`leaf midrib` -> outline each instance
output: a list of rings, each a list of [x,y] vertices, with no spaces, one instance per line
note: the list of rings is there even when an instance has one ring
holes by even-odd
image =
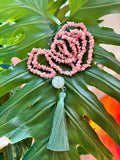
[[[44,148],[46,144],[45,142],[40,148],[39,146],[39,148],[35,154],[29,157],[29,160],[34,160],[34,157],[38,155],[40,150],[42,150],[42,148]],[[27,159],[22,159],[25,160]],[[36,143],[38,143],[37,141]],[[39,143],[41,143],[40,141]]]
[[[10,7],[5,10],[1,10],[3,11],[1,12],[0,13],[4,13],[4,12],[12,9],[21,8],[25,8],[30,10],[38,14],[39,15],[43,15],[41,16],[46,17],[47,20],[48,18],[48,21],[54,24],[57,24],[56,21],[55,21],[48,16],[48,14],[43,12],[44,11],[39,12],[37,8],[35,11],[35,9],[29,6],[22,6],[24,5],[19,6],[19,3],[18,5],[14,5],[14,7]],[[23,2],[23,4],[24,4],[24,3]]]
[[[12,7],[7,6],[10,8],[7,8],[1,11],[0,13],[4,13],[4,12],[12,9],[21,8],[26,8],[40,15],[42,15],[42,16],[47,18],[48,20],[48,16],[45,16],[47,15],[42,12],[39,12],[36,8],[36,10],[33,8],[29,6],[27,6],[16,4],[18,5],[15,5]],[[26,5],[26,4],[25,3],[25,5]],[[49,20],[50,20],[50,19],[49,18]]]
[[[118,66],[119,65],[120,67],[120,65],[119,61],[115,61],[117,60],[113,57],[108,56],[106,55],[102,55],[98,52],[97,51],[93,53],[95,53],[95,54],[100,56],[103,57],[104,57],[109,60],[115,63],[116,65],[116,62]]]
[[[45,20],[47,21],[33,21],[35,22],[32,21],[27,23],[23,23],[15,25],[13,28],[9,29],[9,31],[13,30],[14,29],[15,29],[29,25],[37,24],[38,22],[38,24],[41,23],[46,23],[46,24],[50,21]],[[2,32],[3,35],[4,31],[5,33],[7,29],[8,31],[8,28]]]
[[[112,6],[115,5],[120,4],[120,2],[110,2],[112,3],[107,3],[95,5],[90,7],[91,6],[87,7],[84,7],[80,9],[82,10],[86,9],[84,10],[89,9],[100,8],[104,7],[108,7],[112,5]],[[83,6],[85,6],[84,4]]]
[[[41,114],[45,111],[50,108],[54,105],[55,105],[56,102],[53,100],[53,102],[50,102],[47,106],[43,108],[38,112],[37,113],[36,115],[35,115],[31,118],[24,123],[27,124],[31,122],[32,121]],[[34,107],[33,105],[32,107]],[[21,126],[22,126],[22,125],[21,124]]]
[[[27,73],[29,71],[25,71],[24,73],[23,71],[21,75],[21,73],[16,75],[15,76],[11,78],[6,80],[6,81],[3,82],[5,83],[1,83],[0,86],[1,87],[9,83],[14,80],[20,76],[21,76]]]
[[[115,38],[120,39],[120,34],[115,35],[117,36],[113,35],[108,35],[110,34],[106,35],[101,33],[91,32],[92,35],[99,35],[103,37],[107,37],[108,40],[108,36],[110,38]]]
[[[0,126],[1,127],[2,127],[14,119],[18,118],[19,119],[20,119],[21,123],[22,124],[18,126],[17,125],[15,129],[19,128],[25,125],[26,127],[27,125],[28,124],[34,120],[34,119],[40,115],[45,111],[50,108],[56,103],[54,102],[49,103],[46,107],[45,107],[40,110],[39,109],[39,113],[38,111],[36,115],[34,115],[31,119],[31,117],[27,120],[26,121],[22,121],[22,120],[23,119],[19,118],[19,116],[21,113],[17,115],[15,115],[17,116],[11,119],[5,123],[1,125]],[[7,134],[11,132],[12,131],[8,132]],[[34,106],[35,105],[31,106],[34,107]],[[24,115],[24,112],[23,113]],[[28,128],[29,128],[29,127],[28,126]],[[31,136],[32,136],[32,135],[31,134]]]
[[[35,43],[36,43],[42,39],[49,37],[50,37],[55,34],[51,33],[50,34],[44,35],[37,39],[33,41],[31,42],[33,43],[30,43],[27,45],[23,47],[18,47],[20,48],[15,51],[17,52],[21,52],[19,51],[23,50],[28,47],[34,44]],[[2,55],[6,55],[6,53],[2,53],[4,54],[0,54],[0,55],[4,56]],[[9,54],[12,52],[14,51],[9,51]]]
[[[83,5],[79,7],[77,11],[76,10],[73,14],[69,14],[71,15],[67,17],[62,23],[62,25],[68,20],[75,16],[78,12],[80,12],[84,10],[95,9],[103,7],[108,7],[112,5],[115,5],[120,4],[120,2],[119,2],[105,3],[104,5],[100,5],[100,4],[93,6],[89,7],[91,6],[87,7],[83,7],[85,6],[87,6],[85,5],[89,2],[87,0],[87,2],[83,4]],[[90,18],[90,17],[89,16],[89,18]]]
[[[85,102],[87,100],[89,103],[90,104],[93,106],[95,106],[96,111],[100,113],[102,113],[102,112],[98,110],[97,106],[86,97],[80,92],[70,84],[66,81],[66,83],[69,87],[70,85],[70,89],[71,87],[72,89],[77,95],[83,99],[84,99]],[[89,104],[90,108],[92,107],[90,106]],[[105,118],[106,118],[106,117],[105,116]]]

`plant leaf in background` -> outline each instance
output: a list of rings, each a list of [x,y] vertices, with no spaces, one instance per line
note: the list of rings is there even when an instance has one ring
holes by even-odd
[[[48,47],[48,42],[50,42],[50,36],[51,38],[54,34],[55,30],[57,30],[58,25],[54,22],[55,18],[53,16],[52,20],[49,15],[47,13],[47,0],[42,0],[28,1],[24,0],[18,1],[11,0],[6,3],[3,2],[5,1],[0,1],[0,7],[1,21],[3,23],[2,18],[5,22],[10,22],[5,25],[1,25],[0,30],[1,40],[3,43],[3,40],[9,42],[11,37],[21,36],[19,37],[21,37],[14,45],[10,45],[2,49],[1,47],[0,52],[0,60],[5,59],[3,60],[10,64],[10,59],[14,56],[16,56],[22,58],[22,59],[26,57],[26,53],[29,49],[29,51],[34,47],[40,47],[44,48]],[[13,19],[14,23],[8,21],[11,21],[8,19]],[[13,40],[12,43],[13,44]]]
[[[30,138],[23,140],[15,144],[10,144],[2,149],[1,151],[0,149],[0,160],[18,160],[22,158],[23,158],[23,157],[30,147],[31,145],[32,139]]]
[[[0,96],[2,96],[10,91],[23,84],[27,84],[18,91],[5,103],[0,108],[0,137],[5,136],[9,138],[13,143],[17,143],[22,140],[31,137],[35,138],[35,142],[25,155],[24,154],[23,160],[62,160],[60,159],[69,160],[79,160],[79,153],[81,154],[77,148],[78,145],[82,147],[86,152],[90,153],[99,160],[112,160],[112,154],[102,143],[95,132],[88,123],[84,117],[86,115],[103,129],[113,140],[120,147],[120,126],[116,121],[106,110],[103,105],[92,92],[88,89],[88,85],[94,86],[112,97],[113,97],[120,101],[120,81],[116,78],[104,71],[96,65],[96,62],[100,63],[104,65],[118,73],[120,73],[120,63],[115,58],[112,53],[108,52],[99,46],[100,43],[120,45],[120,35],[114,33],[114,31],[107,28],[100,28],[97,20],[104,15],[111,13],[120,13],[120,0],[69,0],[69,4],[66,4],[66,0],[57,1],[55,2],[51,0],[36,0],[32,1],[28,0],[10,0],[6,3],[2,0],[0,2],[0,9],[1,19],[5,24],[0,26],[0,32],[1,38],[5,40],[20,34],[22,38],[16,42],[14,42],[3,48],[0,48],[0,59],[5,63],[10,63],[10,59],[14,56],[18,57],[22,59],[27,58],[27,53],[30,52],[33,47],[49,48],[48,43],[51,43],[55,34],[60,28],[64,24],[68,21],[73,21],[77,23],[82,22],[85,24],[90,33],[94,36],[95,42],[93,57],[93,61],[91,67],[80,73],[78,73],[71,77],[63,76],[65,80],[65,86],[67,87],[65,103],[65,109],[67,121],[69,144],[70,142],[70,151],[66,152],[53,152],[47,149],[47,144],[50,136],[52,125],[53,117],[59,93],[51,84],[51,79],[44,79],[29,72],[27,68],[27,61],[26,59],[19,63],[15,68],[4,71],[0,74]],[[65,16],[68,10],[70,7],[70,14],[67,18]]]
[[[65,0],[61,0],[59,1],[57,0],[58,1],[49,0],[48,7],[48,12],[55,16],[56,17],[61,21],[63,21],[65,18],[66,13],[69,11],[69,6],[67,2],[69,1]]]

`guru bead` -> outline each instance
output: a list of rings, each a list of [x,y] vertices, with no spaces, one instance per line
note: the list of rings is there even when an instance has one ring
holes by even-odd
[[[63,87],[65,82],[64,83],[64,78],[63,78],[60,76],[55,76],[52,81],[53,88],[54,87],[58,89],[62,88]]]

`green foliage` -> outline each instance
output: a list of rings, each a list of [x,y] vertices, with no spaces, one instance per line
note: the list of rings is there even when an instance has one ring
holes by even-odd
[[[0,98],[0,106],[6,102],[10,97],[10,93],[7,93],[1,97]]]
[[[50,41],[50,36],[51,38],[54,34],[54,33],[57,28],[58,24],[56,24],[54,16],[51,16],[47,14],[47,0],[42,0],[28,1],[24,0],[18,1],[10,0],[6,2],[8,3],[4,3],[4,1],[0,1],[0,8],[1,20],[5,19],[6,22],[11,18],[13,17],[15,24],[7,23],[4,27],[4,25],[0,27],[0,34],[2,39],[8,39],[13,36],[16,32],[20,32],[23,36],[23,37],[19,42],[2,49],[0,49],[0,59],[10,63],[10,61],[11,57],[16,56],[22,58],[22,59],[26,57],[26,52],[31,50],[34,47],[39,47],[44,48],[48,48],[48,44]],[[6,55],[10,54],[9,55],[9,56]]]
[[[0,160],[19,160],[24,157],[25,154],[31,146],[32,140],[33,139],[30,138],[23,140],[15,144],[10,144],[2,149],[1,151],[0,149]]]
[[[87,152],[92,154],[99,160],[112,160],[112,155],[108,149],[102,144],[97,135],[84,118],[85,114],[96,123],[115,141],[118,146],[120,146],[120,127],[113,117],[106,111],[103,105],[92,92],[88,89],[87,85],[92,85],[109,95],[120,101],[120,84],[119,80],[97,67],[96,62],[100,63],[104,65],[118,73],[120,73],[120,63],[115,58],[112,53],[108,52],[99,46],[100,43],[120,45],[120,35],[114,33],[114,31],[107,28],[101,28],[98,24],[98,18],[110,13],[120,13],[120,0],[69,0],[69,5],[65,5],[66,0],[57,1],[49,0],[36,0],[32,1],[28,0],[8,0],[6,3],[2,0],[0,2],[0,12],[2,25],[0,25],[0,34],[2,40],[8,40],[12,37],[15,41],[11,43],[4,41],[8,46],[0,49],[0,59],[4,63],[10,63],[11,58],[15,56],[24,60],[13,69],[9,69],[0,73],[0,97],[23,84],[27,84],[19,90],[5,103],[0,108],[0,137],[6,136],[14,143],[18,143],[22,140],[31,137],[35,139],[34,143],[24,156],[22,160],[62,160],[60,159],[69,160],[79,160],[79,154],[81,154],[75,145],[79,144]],[[70,146],[70,151],[62,152],[54,152],[47,150],[47,146],[51,131],[54,112],[56,107],[59,91],[52,87],[51,83],[51,79],[44,79],[36,75],[34,75],[28,71],[26,62],[27,54],[34,47],[49,48],[48,43],[51,43],[54,35],[60,28],[64,24],[68,21],[83,22],[95,39],[95,45],[92,66],[84,71],[85,72],[78,73],[71,77],[63,76],[65,80],[65,85],[67,88],[65,102],[65,109],[67,121],[68,135]],[[65,15],[70,7],[70,14],[67,18]],[[20,37],[16,41],[16,35],[20,35]],[[0,154],[1,158],[4,155]]]
[[[78,146],[78,153],[81,155],[85,155],[89,154],[87,151],[80,146]]]

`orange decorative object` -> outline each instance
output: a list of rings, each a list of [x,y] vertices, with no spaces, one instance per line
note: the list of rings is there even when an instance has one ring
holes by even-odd
[[[94,128],[100,139],[107,148],[112,152],[114,159],[115,160],[120,160],[120,147],[118,147],[115,143],[99,126],[92,121],[90,120],[89,122],[92,127],[93,128]],[[119,125],[120,123],[120,103],[111,97],[107,95],[100,99],[100,100],[104,105],[107,111],[115,118]]]

